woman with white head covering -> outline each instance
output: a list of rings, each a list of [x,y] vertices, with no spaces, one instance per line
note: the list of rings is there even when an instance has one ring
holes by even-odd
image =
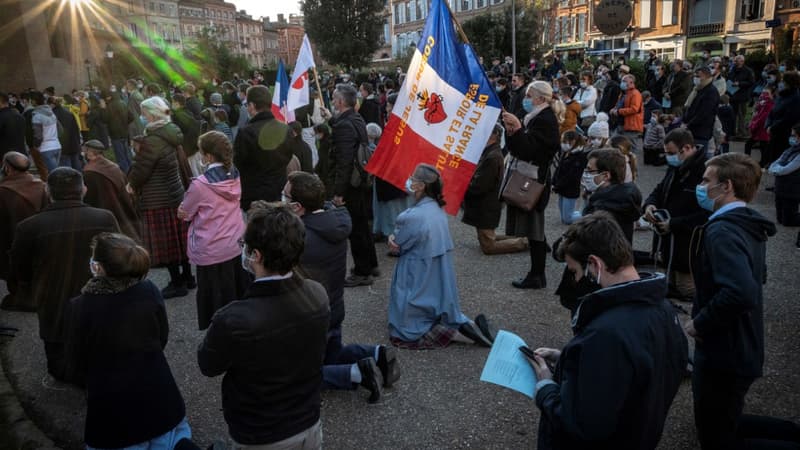
[[[504,112],[502,116],[506,129],[508,147],[511,155],[518,160],[538,167],[538,178],[546,187],[537,205],[529,212],[508,204],[507,213],[506,234],[510,236],[525,237],[529,240],[531,267],[526,276],[512,282],[512,286],[523,289],[540,289],[546,287],[545,266],[547,247],[544,229],[544,212],[549,199],[550,185],[549,181],[551,162],[560,149],[559,123],[551,107],[553,102],[552,87],[546,82],[536,80],[526,88],[526,96],[523,100],[523,106],[527,113],[522,122],[512,114]]]

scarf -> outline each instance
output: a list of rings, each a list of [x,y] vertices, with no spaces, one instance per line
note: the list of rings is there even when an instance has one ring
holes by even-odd
[[[99,276],[89,279],[88,281],[81,290],[82,294],[107,295],[116,294],[124,291],[142,281],[141,279],[128,277],[114,277]]]
[[[550,107],[550,103],[544,103],[538,106],[534,106],[531,112],[527,113],[523,120],[523,124],[526,128],[529,122],[540,113],[545,109]]]
[[[686,101],[683,107],[687,108],[691,105],[697,95],[698,91],[704,88],[713,82],[713,77],[706,80],[702,80],[700,84],[694,87]]]

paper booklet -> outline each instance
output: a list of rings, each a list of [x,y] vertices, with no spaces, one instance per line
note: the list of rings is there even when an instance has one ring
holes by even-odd
[[[501,329],[495,339],[479,380],[502,386],[520,392],[533,399],[537,381],[534,371],[525,357],[519,350],[519,346],[526,346],[524,340],[515,334]]]

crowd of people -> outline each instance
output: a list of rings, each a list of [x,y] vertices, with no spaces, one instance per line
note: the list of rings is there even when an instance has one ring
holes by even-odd
[[[454,244],[444,210],[443,175],[434,165],[418,164],[402,189],[362,171],[357,159],[362,147],[376,148],[405,77],[399,69],[396,79],[373,72],[358,86],[347,73],[323,81],[323,92],[311,91],[312,104],[295,112],[298,121],[282,124],[271,112],[272,94],[259,77],[168,88],[131,78],[119,89],[75,91],[57,98],[53,89],[0,95],[0,146],[3,164],[0,185],[0,274],[9,289],[2,308],[37,313],[50,382],[71,382],[87,389],[86,447],[121,448],[143,443],[171,448],[194,448],[183,400],[163,351],[170,335],[164,300],[195,292],[198,328],[206,333],[196,356],[203,375],[222,376],[222,408],[233,448],[321,448],[320,389],[366,390],[373,404],[401,378],[397,349],[433,349],[457,343],[491,347],[495,338],[487,315],[467,316],[461,309],[453,259]],[[789,63],[766,69],[757,80],[741,54],[727,61],[710,57],[695,66],[676,60],[665,66],[652,53],[645,80],[637,80],[625,63],[586,61],[580,74],[569,73],[556,58],[514,74],[497,58],[486,75],[504,105],[461,204],[464,223],[476,229],[479,249],[487,255],[529,251],[530,270],[510,284],[518,289],[545,289],[548,252],[565,268],[555,293],[571,315],[574,338],[561,350],[541,347],[530,360],[538,380],[535,401],[541,412],[539,448],[656,448],[679,383],[691,372],[698,435],[703,449],[734,448],[747,438],[771,445],[796,445],[798,426],[776,419],[741,415],[747,390],[762,373],[764,359],[762,286],[765,281],[766,240],[777,233],[773,223],[749,207],[765,173],[773,174],[777,222],[786,226],[800,226],[800,73]],[[388,344],[342,343],[346,289],[370,285],[381,276],[378,251],[397,258],[388,293]],[[496,233],[504,210],[499,195],[511,168],[528,167],[546,188],[533,208],[505,205],[505,233]],[[637,184],[640,164],[668,165],[658,186],[644,198]],[[557,241],[548,241],[545,216],[551,194],[558,195],[559,217],[568,230]],[[761,162],[729,150],[734,138],[761,149]],[[653,230],[652,249],[633,251],[634,230]],[[167,268],[170,282],[159,289],[146,276],[152,268]],[[682,325],[670,300],[693,304],[691,319]],[[746,105],[754,95],[756,108],[748,123]],[[641,271],[654,263],[663,274]],[[696,342],[690,356],[687,336]],[[348,246],[354,266],[347,268]]]

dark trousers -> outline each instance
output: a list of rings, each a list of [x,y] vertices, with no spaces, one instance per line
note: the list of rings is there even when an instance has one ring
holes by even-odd
[[[371,202],[371,191],[362,189],[351,188],[344,197],[346,207],[351,217],[352,225],[352,229],[349,239],[351,251],[355,266],[353,272],[354,274],[364,276],[370,275],[373,269],[378,267],[377,256],[373,239],[371,228],[369,224],[369,211],[368,207]]]
[[[740,103],[731,103],[735,116],[735,131],[736,137],[745,137],[749,135],[747,128],[747,124],[745,120],[747,109],[747,102]]]
[[[48,373],[58,380],[64,381],[66,377],[65,372],[66,357],[65,352],[65,344],[62,342],[44,341],[45,352],[46,356]]]
[[[694,401],[694,408],[695,422],[699,441],[703,450],[724,450],[735,449],[739,447],[739,440],[737,436],[737,431],[744,404],[744,398],[754,378],[737,376],[732,374],[699,367],[695,367],[692,376],[692,389]]]
[[[341,336],[341,328],[329,329],[324,364],[322,369],[323,377],[323,389],[330,389],[349,390],[357,388],[358,385],[350,382],[351,366],[362,359],[370,357],[375,357],[375,345],[350,344],[343,347]]]
[[[766,416],[746,415],[741,416],[738,426],[738,437],[740,441],[740,448],[751,450],[751,449],[768,450],[795,450],[800,449],[800,426],[794,423],[784,420]]]
[[[798,209],[800,206],[800,201],[786,198],[776,195],[775,199],[776,217],[779,224],[786,226],[800,226],[800,213],[798,213]]]

